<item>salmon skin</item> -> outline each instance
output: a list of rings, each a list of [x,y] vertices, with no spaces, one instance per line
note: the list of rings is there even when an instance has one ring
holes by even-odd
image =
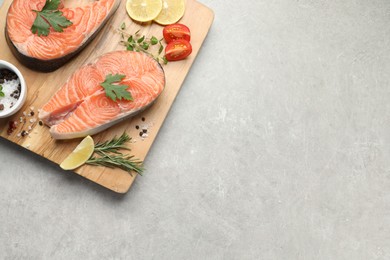
[[[80,7],[70,8],[63,8],[59,9],[67,19],[73,23],[70,27],[64,28],[63,32],[57,32],[50,28],[50,32],[48,36],[40,36],[32,33],[31,28],[37,15],[33,10],[42,10],[47,0],[14,0],[10,6],[7,13],[5,34],[7,42],[14,56],[23,64],[29,68],[37,71],[48,72],[54,71],[66,63],[82,50],[98,33],[109,19],[115,12],[119,6],[121,0],[98,0]]]
[[[39,116],[40,120],[50,127],[50,132],[53,138],[58,139],[70,139],[82,137],[98,133],[119,122],[126,119],[147,108],[154,102],[164,89],[165,83],[165,74],[160,64],[148,55],[143,53],[130,51],[115,51],[106,54],[98,58],[94,63],[85,65],[78,69],[39,111]],[[127,90],[131,93],[134,101],[120,100],[114,101],[107,97],[104,89],[100,84],[105,81],[106,75],[114,74],[126,75],[118,84],[128,86]]]

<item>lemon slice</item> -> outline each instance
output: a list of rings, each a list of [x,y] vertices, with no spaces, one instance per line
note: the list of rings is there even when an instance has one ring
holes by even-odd
[[[65,170],[72,170],[77,168],[84,164],[91,156],[94,151],[94,142],[91,136],[86,136],[81,142],[74,150],[60,165],[61,168]]]
[[[153,20],[156,22],[162,25],[167,25],[175,23],[181,19],[184,14],[185,10],[185,0],[162,0],[163,4],[162,9],[159,15]]]
[[[161,11],[162,9],[162,0],[127,0],[126,4],[126,8],[127,12],[132,19],[136,21],[142,22],[146,22],[151,21],[157,17]]]

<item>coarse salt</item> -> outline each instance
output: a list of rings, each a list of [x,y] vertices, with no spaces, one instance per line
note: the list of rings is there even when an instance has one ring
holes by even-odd
[[[20,80],[18,79],[14,79],[12,80],[4,80],[4,83],[0,84],[2,85],[2,92],[4,93],[4,97],[1,97],[0,100],[0,104],[3,104],[4,106],[4,110],[7,110],[11,108],[15,104],[18,99],[18,98],[13,97],[10,95],[16,91],[19,92],[18,87],[20,83]]]

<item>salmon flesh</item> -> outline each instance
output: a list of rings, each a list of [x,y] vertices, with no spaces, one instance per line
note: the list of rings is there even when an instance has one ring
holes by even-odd
[[[39,36],[33,33],[31,28],[37,16],[35,10],[42,10],[47,0],[14,0],[10,6],[7,14],[5,35],[8,44],[15,57],[23,64],[29,68],[34,70],[46,72],[54,71],[66,63],[83,49],[96,35],[103,27],[108,20],[115,12],[119,6],[121,0],[99,0],[78,7],[68,8],[64,8],[62,1],[59,9],[67,19],[74,23],[70,26],[63,29],[63,32],[57,32],[50,28],[50,32],[48,36]]]
[[[146,54],[138,52],[128,51],[115,51],[106,54],[98,58],[94,63],[85,65],[78,69],[67,81],[50,99],[39,111],[39,117],[46,125],[50,126],[50,132],[53,138],[58,139],[69,139],[82,137],[98,133],[119,122],[128,118],[150,106],[154,102],[164,89],[165,83],[165,74],[160,64],[155,60]],[[101,85],[105,80],[106,76],[112,74],[126,75],[120,82],[114,84],[128,85],[127,91],[131,93],[133,100],[129,101],[123,99],[114,101],[107,97],[105,90]]]

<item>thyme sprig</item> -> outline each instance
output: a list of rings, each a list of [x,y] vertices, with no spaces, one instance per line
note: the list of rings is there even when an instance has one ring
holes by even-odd
[[[140,34],[140,30],[136,31],[134,34],[130,34],[125,31],[126,27],[124,22],[117,31],[121,34],[121,39],[120,43],[126,47],[126,49],[130,51],[143,52],[149,55],[154,58],[157,62],[162,63],[167,65],[168,61],[164,55],[162,55],[164,48],[162,42],[163,38],[159,39],[155,36],[149,37]],[[151,49],[154,46],[158,47],[157,54],[156,53],[156,48]]]
[[[141,175],[145,169],[142,166],[143,162],[131,155],[127,155],[120,152],[120,150],[126,150],[130,151],[131,149],[125,145],[127,142],[131,141],[131,137],[125,132],[118,138],[116,136],[110,140],[95,144],[94,151],[96,155],[92,155],[90,159],[88,159],[86,163],[90,165],[101,166],[112,168],[119,168],[131,174],[133,171]]]

